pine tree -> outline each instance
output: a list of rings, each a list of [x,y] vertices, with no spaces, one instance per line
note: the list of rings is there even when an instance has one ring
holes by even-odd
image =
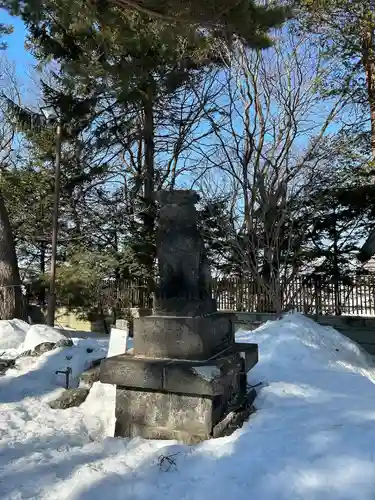
[[[331,94],[344,92],[352,105],[364,105],[366,114],[370,119],[370,125],[371,131],[369,141],[371,145],[372,160],[375,161],[375,14],[374,9],[369,0],[299,0],[298,2],[302,7],[300,19],[304,19],[305,27],[317,36],[317,41],[325,50],[326,56],[332,58],[336,63],[336,70],[331,79],[326,84],[326,92]]]
[[[133,12],[164,23],[184,37],[190,30],[191,26],[209,31],[212,35],[229,40],[234,36],[241,37],[253,48],[266,48],[272,43],[268,33],[271,28],[280,26],[290,12],[281,1],[279,5],[261,5],[253,0],[239,0],[235,2],[231,0],[175,0],[163,1],[155,0],[87,0],[86,4],[73,0],[61,2],[58,6],[59,15],[64,10],[67,18],[74,19],[78,10],[88,8],[92,11],[103,12],[115,9],[129,13]],[[13,13],[20,15],[27,21],[41,19],[43,11],[48,17],[48,12],[55,11],[56,3],[44,0],[28,0],[20,2],[19,0],[6,0],[3,4]]]

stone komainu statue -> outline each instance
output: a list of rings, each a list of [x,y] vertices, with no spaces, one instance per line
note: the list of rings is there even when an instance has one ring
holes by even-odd
[[[156,242],[156,249],[159,271],[159,285],[157,289],[156,296],[164,299],[185,298],[192,300],[203,300],[212,296],[211,281],[211,275],[207,259],[203,240],[197,225],[197,212],[194,204],[199,200],[198,194],[190,190],[180,190],[176,191],[162,191],[155,193],[155,198],[160,204]]]

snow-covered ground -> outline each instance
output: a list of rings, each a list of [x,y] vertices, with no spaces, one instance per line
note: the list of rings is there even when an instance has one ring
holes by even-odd
[[[75,339],[75,347],[51,351],[38,358],[19,358],[15,368],[8,371],[0,380],[0,499],[5,500],[43,499],[100,500],[192,499],[317,500],[375,500],[375,366],[372,359],[356,345],[332,329],[319,326],[299,314],[292,314],[279,321],[266,324],[254,332],[238,332],[238,342],[259,342],[261,362],[249,373],[250,384],[262,383],[256,403],[257,411],[245,425],[229,437],[212,440],[190,447],[171,441],[126,440],[107,437],[112,424],[112,414],[105,387],[97,382],[82,407],[65,410],[52,410],[46,403],[60,393],[54,373],[65,357],[75,361],[76,373],[88,362],[87,356],[106,351],[104,341]],[[0,349],[6,350],[4,358],[21,349],[26,337],[17,330],[17,339],[5,346],[6,340],[1,340]],[[176,466],[167,471],[159,466],[160,455],[173,455]],[[10,330],[0,323],[0,337]],[[85,347],[89,344],[93,350],[90,354]]]

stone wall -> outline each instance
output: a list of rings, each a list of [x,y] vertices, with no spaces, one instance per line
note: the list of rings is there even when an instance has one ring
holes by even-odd
[[[71,328],[80,331],[86,332],[90,332],[105,333],[104,325],[102,319],[98,318],[98,319],[94,321],[90,321],[81,319],[79,314],[73,311],[69,311],[64,308],[59,308],[56,310],[55,321],[55,326],[60,327]],[[106,319],[108,327],[109,332],[112,320],[111,316]]]

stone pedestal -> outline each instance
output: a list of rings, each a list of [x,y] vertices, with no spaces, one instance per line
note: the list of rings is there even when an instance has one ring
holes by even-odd
[[[158,192],[160,209],[157,239],[157,252],[160,280],[155,295],[153,315],[134,319],[134,355],[124,354],[108,358],[102,362],[100,380],[104,383],[116,385],[116,435],[126,437],[140,436],[153,439],[177,439],[187,443],[193,443],[212,437],[229,414],[246,406],[247,398],[247,372],[258,362],[258,349],[256,344],[235,344],[234,339],[234,325],[232,315],[217,312],[215,302],[211,297],[211,284],[209,268],[206,260],[203,242],[197,228],[195,206],[198,197],[192,191]]]
[[[258,350],[255,344],[234,344],[220,354],[206,361],[200,361],[172,359],[151,359],[144,357],[124,354],[107,359],[102,363],[100,381],[117,385],[116,412],[116,435],[126,437],[141,436],[145,438],[170,439],[177,439],[187,443],[191,443],[210,438],[215,427],[230,412],[241,408],[246,402],[246,382],[247,372],[258,362]]]
[[[134,338],[134,348],[137,355],[159,358],[206,360],[214,355],[218,354],[234,342],[234,332],[232,319],[230,314],[220,313],[208,314],[210,315],[193,317],[185,316],[151,316],[138,319],[134,321],[134,330],[138,333]]]

